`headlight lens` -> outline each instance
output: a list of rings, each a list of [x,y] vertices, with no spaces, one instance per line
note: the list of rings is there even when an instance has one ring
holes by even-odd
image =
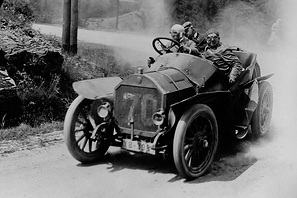
[[[172,127],[174,124],[176,120],[176,117],[172,109],[170,109],[168,115],[168,123],[169,127]]]
[[[158,109],[152,116],[153,123],[158,126],[162,125],[164,122],[165,118],[165,114],[163,109]]]
[[[105,102],[97,108],[97,112],[98,116],[104,119],[109,117],[109,116],[111,112],[111,107],[109,102]]]

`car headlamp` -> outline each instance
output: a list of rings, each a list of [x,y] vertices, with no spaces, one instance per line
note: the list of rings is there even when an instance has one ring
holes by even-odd
[[[158,109],[152,116],[152,120],[155,125],[159,126],[163,124],[165,119],[165,113],[163,109]]]
[[[99,117],[104,119],[108,119],[110,114],[111,114],[111,106],[109,102],[105,102],[101,104],[97,109],[97,113]]]
[[[176,120],[176,116],[172,109],[170,109],[168,115],[168,126],[170,127],[174,126]]]

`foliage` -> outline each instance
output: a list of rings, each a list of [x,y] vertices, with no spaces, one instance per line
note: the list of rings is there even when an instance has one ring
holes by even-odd
[[[56,52],[48,51],[45,55],[39,56],[39,54],[24,52],[9,56],[7,63],[7,69],[9,74],[16,82],[18,90],[18,95],[22,102],[23,110],[23,114],[21,118],[21,121],[32,126],[37,126],[44,122],[58,121],[63,119],[68,106],[67,98],[72,98],[73,92],[71,88],[71,81],[67,74],[62,69],[63,58]],[[21,62],[24,64],[19,64]]]
[[[90,18],[104,18],[115,17],[117,14],[117,0],[89,0],[85,1],[81,0],[78,0],[79,5],[79,24],[84,27],[85,22]],[[29,0],[29,3],[33,8],[35,15],[35,21],[39,23],[54,23],[62,21],[63,5],[63,1],[59,0]],[[137,9],[137,3],[120,2],[119,15],[123,14],[128,13]]]
[[[0,129],[0,141],[7,140],[20,140],[25,139],[29,136],[31,135],[42,134],[50,133],[54,131],[62,130],[63,128],[63,123],[61,122],[47,122],[35,127],[29,126],[31,125],[22,124],[14,128]]]
[[[64,1],[50,0],[29,0],[29,4],[30,4],[34,11],[35,17],[35,22],[44,23],[54,23],[55,21],[56,20],[62,17],[62,10],[63,6],[62,2]]]
[[[32,7],[25,1],[20,0],[4,1],[2,8],[1,6],[3,17],[0,24],[2,30],[0,33],[0,47],[5,53],[5,60],[0,61],[7,71],[9,75],[16,83],[18,96],[21,101],[23,113],[20,119],[20,121],[31,126],[37,126],[44,122],[58,121],[62,120],[69,104],[68,100],[72,99],[74,94],[71,85],[71,80],[66,72],[62,69],[63,57],[60,53],[60,44],[52,37],[46,37],[31,29],[30,24],[34,17]]]
[[[123,78],[128,75],[133,73],[134,71],[129,64],[124,62],[120,62],[116,59],[113,48],[102,45],[89,43],[79,42],[78,46],[78,55],[71,57],[66,57],[63,66],[64,69],[74,81],[104,77],[118,76]]]
[[[257,1],[253,0],[207,0],[209,1],[201,0],[171,0],[167,1],[167,7],[171,7],[170,12],[175,22],[183,24],[186,21],[192,21],[194,25],[199,31],[204,32],[210,28],[217,27],[221,25],[221,27],[227,25],[226,29],[233,25],[226,16],[227,14],[234,19],[243,24],[251,17],[253,22],[256,17],[260,17],[258,21],[269,23],[269,18],[271,18],[275,11],[272,7],[269,7],[266,0],[261,0]],[[220,24],[223,20],[226,24]],[[238,23],[234,24],[238,26]]]
[[[10,27],[15,28],[21,26],[26,26],[31,23],[34,19],[34,14],[33,7],[29,4],[28,4],[26,0],[4,0],[4,1],[0,10],[1,22],[5,24]]]
[[[178,23],[182,24],[186,21],[192,21],[197,30],[202,33],[213,27],[220,25],[222,15],[226,15],[226,11],[233,5],[247,5],[244,7],[253,7],[254,9],[255,15],[262,17],[260,20],[266,24],[270,24],[276,19],[272,17],[276,12],[277,8],[272,5],[275,0],[206,0],[136,0],[133,2],[120,1],[119,12],[119,24],[118,29],[123,30],[144,30],[152,32],[157,32],[161,33],[167,31],[171,24]],[[94,28],[107,29],[114,29],[117,13],[117,0],[89,0],[87,1],[79,0],[79,25],[94,29]],[[62,22],[63,5],[61,0],[29,0],[30,6],[34,8],[35,16],[37,22],[58,23]],[[247,11],[238,7],[234,10],[241,10],[241,12]],[[237,12],[233,14],[232,12],[228,14],[235,16]],[[127,17],[128,12],[132,16]]]

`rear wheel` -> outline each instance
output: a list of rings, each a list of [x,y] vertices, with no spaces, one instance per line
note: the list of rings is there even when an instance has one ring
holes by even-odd
[[[252,129],[252,133],[255,138],[261,137],[267,134],[270,125],[272,113],[273,105],[273,99],[272,88],[269,82],[264,81],[259,84],[259,98],[258,105],[253,115],[253,116],[251,124]]]
[[[110,144],[106,137],[107,131],[106,131],[109,127],[104,125],[104,123],[98,124],[94,127],[91,123],[91,118],[90,114],[91,110],[91,106],[93,101],[85,98],[79,95],[72,103],[69,108],[66,115],[64,123],[64,136],[65,142],[69,151],[75,159],[83,163],[90,163],[98,160],[102,158],[105,154],[108,149]]]
[[[218,129],[217,122],[215,116],[213,112],[208,106],[201,104],[197,104],[187,111],[183,115],[178,123],[174,137],[173,150],[174,162],[178,172],[181,177],[188,179],[193,179],[198,177],[204,174],[211,164],[214,158],[217,149],[218,143]]]

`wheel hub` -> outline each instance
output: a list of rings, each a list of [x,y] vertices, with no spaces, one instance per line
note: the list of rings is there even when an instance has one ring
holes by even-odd
[[[91,139],[95,140],[97,139],[99,140],[103,135],[103,133],[104,135],[106,131],[105,127],[103,127],[102,123],[96,127],[93,131],[91,137]]]
[[[203,148],[207,148],[209,145],[208,141],[207,140],[203,140],[202,144],[203,146]]]

